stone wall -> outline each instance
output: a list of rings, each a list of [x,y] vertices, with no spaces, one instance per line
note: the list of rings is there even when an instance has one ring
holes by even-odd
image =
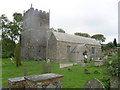
[[[100,46],[90,45],[82,44],[78,43],[64,42],[60,41],[56,41],[51,38],[50,39],[54,41],[49,42],[52,44],[50,45],[54,47],[52,48],[51,48],[50,52],[51,58],[53,55],[55,60],[56,58],[56,61],[63,63],[61,62],[77,62],[79,63],[83,61],[84,59],[83,52],[86,51],[87,51],[88,56],[88,60],[90,60],[90,58],[98,59],[96,58],[100,57],[101,52],[101,48]],[[95,49],[95,53],[92,53],[92,47],[96,48]],[[54,52],[51,52],[52,49]],[[69,51],[68,49],[69,46]]]
[[[47,58],[49,58],[51,62],[52,61],[56,61],[57,63],[56,58],[57,60],[57,44],[56,46],[57,42],[53,34],[52,34],[49,39],[48,42],[47,54]]]

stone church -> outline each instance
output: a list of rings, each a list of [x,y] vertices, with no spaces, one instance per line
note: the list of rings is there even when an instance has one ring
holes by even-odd
[[[21,41],[20,39],[21,47],[21,58],[24,60],[35,60],[39,59],[43,60],[50,59],[51,61],[60,62],[69,62],[67,61],[76,62],[81,62],[84,58],[83,52],[87,52],[88,58],[88,59],[92,58],[96,59],[96,58],[100,57],[101,53],[101,45],[94,39],[80,36],[72,35],[64,33],[56,32],[50,30],[49,27],[50,21],[49,14],[51,13],[39,10],[36,9],[36,10],[32,7],[25,12],[24,11],[23,29],[21,35]]]

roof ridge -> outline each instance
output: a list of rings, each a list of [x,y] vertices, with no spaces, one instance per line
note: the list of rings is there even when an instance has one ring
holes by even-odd
[[[86,38],[91,39],[96,40],[94,38],[81,36],[69,34],[68,33],[64,33],[53,31],[51,32],[55,33],[64,34],[74,36],[79,38],[80,37],[88,39]]]

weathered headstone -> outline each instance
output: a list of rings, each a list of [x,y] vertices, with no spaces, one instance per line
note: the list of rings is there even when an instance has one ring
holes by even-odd
[[[98,66],[99,67],[103,65],[104,64],[104,60],[95,60],[94,62],[94,66]]]
[[[109,59],[108,58],[108,56],[106,55],[102,58],[105,60]]]
[[[82,67],[85,67],[87,65],[84,63],[83,62]]]
[[[26,69],[23,69],[24,76],[28,76],[28,69],[24,68]]]
[[[45,73],[50,73],[52,71],[52,67],[50,63],[43,63],[42,66],[42,72]]]
[[[72,69],[68,68],[68,71],[70,72],[74,71]]]
[[[92,74],[87,70],[89,69],[84,69],[84,73],[87,74]]]
[[[97,69],[96,71],[95,69],[94,74],[100,74],[100,73]]]
[[[103,90],[105,89],[105,88],[102,83],[98,80],[94,78],[93,78],[89,80],[88,80],[86,84],[85,83],[84,88],[96,89],[99,88]]]
[[[120,88],[120,78],[116,76],[112,77],[110,79],[110,88],[117,88],[115,89],[119,88]],[[120,90],[120,89],[119,89],[119,90]]]

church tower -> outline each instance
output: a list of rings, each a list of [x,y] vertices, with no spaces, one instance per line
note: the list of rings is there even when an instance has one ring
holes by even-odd
[[[32,6],[31,4],[31,8],[27,10],[24,14],[23,25],[23,29],[21,35],[21,59],[26,60],[31,60],[42,59],[46,59],[46,53],[47,33],[49,30],[49,13],[44,11],[38,10],[37,9],[35,10]]]

